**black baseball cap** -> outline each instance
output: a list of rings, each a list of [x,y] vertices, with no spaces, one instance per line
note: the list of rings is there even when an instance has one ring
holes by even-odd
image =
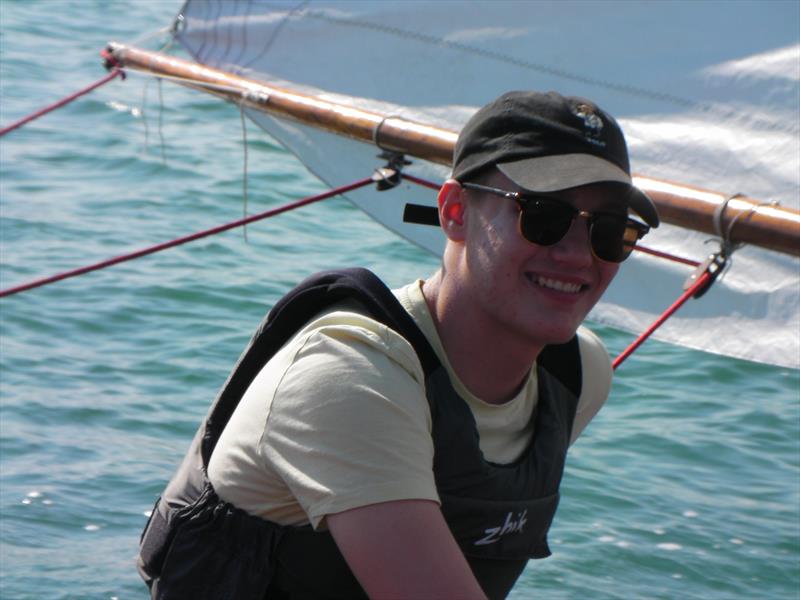
[[[543,193],[563,190],[593,183],[611,182],[627,184],[629,192],[620,198],[651,227],[658,227],[659,219],[656,207],[647,195],[633,185],[626,143],[622,131],[614,118],[587,99],[575,97],[565,97],[555,92],[512,91],[505,94],[477,111],[464,126],[455,145],[452,178],[465,182],[487,167],[494,165],[518,186],[526,191]]]

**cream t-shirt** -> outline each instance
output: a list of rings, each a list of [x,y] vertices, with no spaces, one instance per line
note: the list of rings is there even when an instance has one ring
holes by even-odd
[[[432,471],[433,453],[430,413],[424,387],[424,373],[412,347],[402,336],[373,319],[340,305],[315,317],[278,351],[249,386],[222,434],[209,463],[208,477],[220,497],[249,513],[285,525],[321,525],[325,515],[380,502],[405,499],[439,500]],[[480,446],[487,460],[498,463],[512,462],[527,447],[531,434],[531,415],[538,399],[535,368],[516,397],[501,405],[488,404],[468,392],[449,365],[421,290],[422,280],[394,292],[429,340],[457,390],[473,411],[480,436]],[[584,381],[572,434],[572,443],[604,404],[611,386],[610,357],[599,339],[583,326],[578,331]]]

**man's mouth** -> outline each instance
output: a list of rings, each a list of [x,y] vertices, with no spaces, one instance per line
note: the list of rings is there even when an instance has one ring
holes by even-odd
[[[578,283],[564,281],[556,279],[541,276],[537,276],[535,279],[535,283],[541,287],[554,290],[563,293],[576,294],[580,292],[584,286]]]

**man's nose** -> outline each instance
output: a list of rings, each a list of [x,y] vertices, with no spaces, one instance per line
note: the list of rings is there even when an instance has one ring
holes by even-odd
[[[556,243],[552,249],[552,254],[558,261],[571,266],[587,266],[591,264],[594,258],[591,248],[589,229],[588,213],[581,211],[573,220],[568,231],[563,238]]]

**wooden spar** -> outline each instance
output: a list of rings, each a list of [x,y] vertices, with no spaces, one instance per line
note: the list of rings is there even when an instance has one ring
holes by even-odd
[[[123,67],[150,72],[156,75],[174,78],[180,83],[226,98],[249,107],[275,115],[292,118],[305,124],[370,143],[379,143],[380,147],[445,165],[450,164],[457,133],[395,117],[386,117],[380,114],[336,103],[258,81],[248,79],[205,66],[169,56],[111,43],[108,51]]]
[[[246,78],[188,61],[111,42],[109,51],[122,67],[149,72],[157,76],[174,79],[181,83],[270,114],[293,119],[305,124],[411,156],[450,166],[457,133],[436,127],[349,106]],[[793,209],[770,204],[744,196],[738,196],[728,202],[721,219],[722,231],[730,230],[730,241],[737,243],[745,243],[800,257],[800,212]],[[714,213],[727,196],[721,193],[662,180],[634,175],[635,184],[652,198],[663,221],[685,228],[716,235]]]

